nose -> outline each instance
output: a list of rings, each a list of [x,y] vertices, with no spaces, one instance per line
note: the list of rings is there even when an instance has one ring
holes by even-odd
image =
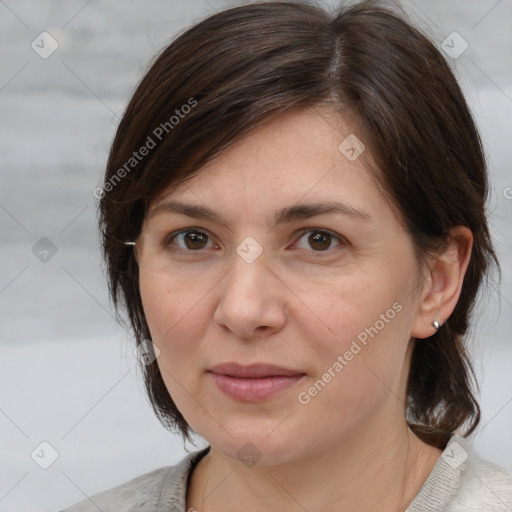
[[[280,331],[286,323],[286,306],[287,288],[267,263],[264,253],[251,263],[246,261],[234,252],[232,269],[219,284],[219,301],[214,314],[214,321],[221,327],[230,331],[239,337],[245,339],[251,339],[265,337]]]

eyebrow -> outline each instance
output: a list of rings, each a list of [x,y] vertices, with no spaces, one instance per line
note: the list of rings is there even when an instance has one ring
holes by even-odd
[[[339,213],[353,219],[368,222],[373,218],[365,211],[348,204],[332,201],[301,204],[283,208],[275,212],[274,217],[274,225],[295,221],[332,213]],[[156,206],[149,214],[149,218],[164,213],[176,213],[199,219],[210,220],[226,226],[229,223],[213,210],[205,206],[199,205],[188,204],[177,201],[166,201]]]

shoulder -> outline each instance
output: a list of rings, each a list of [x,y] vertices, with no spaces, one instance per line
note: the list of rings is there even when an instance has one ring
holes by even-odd
[[[421,489],[405,512],[507,512],[512,510],[512,473],[476,454],[468,440],[455,434],[451,438]]]
[[[182,502],[184,510],[187,482],[189,473],[202,456],[206,454],[209,448],[189,454],[175,466],[162,467],[134,478],[122,484],[86,498],[68,508],[59,512],[96,512],[100,510],[104,512],[128,512],[146,510],[160,510],[161,505],[175,505],[179,507]]]
[[[459,489],[454,497],[453,504],[448,508],[447,512],[478,512],[485,510],[490,512],[499,511],[508,511],[512,510],[512,473],[501,467],[474,454],[472,454],[462,477]]]
[[[133,510],[137,510],[143,505],[149,506],[158,501],[158,497],[164,481],[166,477],[173,468],[173,466],[158,469],[132,479],[122,484],[89,497],[60,512],[89,512],[101,510],[104,512],[115,511],[123,512]]]

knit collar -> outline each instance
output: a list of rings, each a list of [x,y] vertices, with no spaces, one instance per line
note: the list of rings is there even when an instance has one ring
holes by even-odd
[[[450,440],[418,493],[408,507],[405,512],[442,512],[449,505],[460,486],[461,479],[473,455],[467,440],[456,434],[452,434]],[[157,508],[157,512],[182,512],[186,510],[186,497],[189,481],[193,470],[198,463],[209,451],[211,447],[209,446],[203,449],[189,454],[176,465],[170,468],[168,473],[163,481]]]

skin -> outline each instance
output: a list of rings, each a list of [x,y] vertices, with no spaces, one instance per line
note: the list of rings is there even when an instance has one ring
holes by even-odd
[[[337,148],[351,131],[335,113],[317,108],[289,112],[260,126],[209,163],[192,180],[175,189],[166,188],[153,200],[142,236],[137,243],[142,301],[153,341],[161,351],[157,361],[167,388],[189,425],[210,443],[211,450],[194,469],[187,492],[187,510],[310,511],[330,510],[395,511],[404,509],[417,493],[442,452],[416,439],[405,423],[406,385],[413,346],[433,334],[432,320],[446,321],[457,303],[471,250],[472,236],[467,228],[455,227],[447,250],[421,268],[415,258],[412,242],[390,203],[382,196],[366,170],[362,156],[350,162]],[[246,364],[264,361],[306,373],[297,385],[260,403],[236,401],[219,390],[207,370],[216,364],[231,361]],[[309,390],[363,332],[398,302],[402,309],[306,404],[299,403],[298,394]],[[328,200],[343,202],[366,211],[372,218],[364,221],[334,212],[276,225],[271,217],[279,208]],[[225,219],[228,225],[169,212],[150,213],[170,199],[211,208]],[[196,246],[181,235],[165,250],[158,245],[166,236],[184,228],[201,229],[209,238]],[[234,250],[248,235],[254,238],[264,251],[250,264]],[[246,466],[236,454],[247,442],[258,448],[258,464]],[[312,238],[320,229],[334,235],[316,242]]]

